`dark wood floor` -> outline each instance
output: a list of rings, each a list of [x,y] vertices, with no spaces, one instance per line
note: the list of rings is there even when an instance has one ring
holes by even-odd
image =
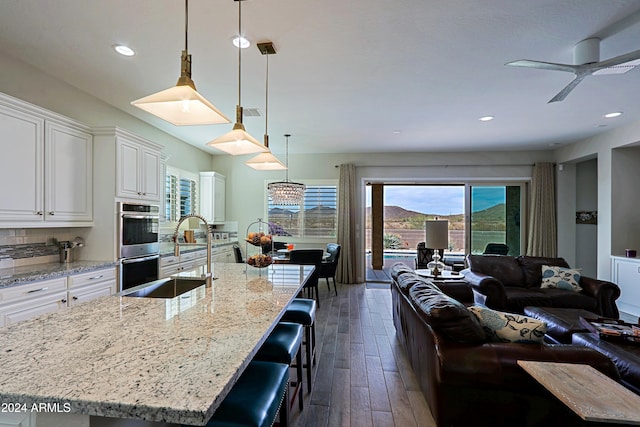
[[[391,297],[389,289],[369,288],[363,284],[357,285],[338,285],[338,296],[334,296],[333,289],[329,293],[323,280],[320,284],[320,304],[316,319],[318,357],[312,395],[305,394],[305,409],[300,413],[295,404],[291,419],[293,427],[369,426],[374,427],[429,427],[435,424],[402,348],[396,340],[391,311]]]

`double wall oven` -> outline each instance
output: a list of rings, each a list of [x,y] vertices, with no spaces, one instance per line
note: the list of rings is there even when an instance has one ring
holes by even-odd
[[[120,263],[120,291],[151,281],[158,279],[159,248],[159,207],[154,205],[118,202],[118,255]]]

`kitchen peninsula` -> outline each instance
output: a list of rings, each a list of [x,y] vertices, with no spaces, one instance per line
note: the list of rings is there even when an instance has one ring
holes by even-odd
[[[294,265],[274,265],[264,269],[247,268],[244,264],[213,263],[213,286],[201,286],[175,298],[143,298],[120,295],[104,297],[61,311],[41,316],[0,331],[2,350],[0,354],[0,404],[13,406],[15,414],[1,413],[1,417],[30,417],[31,426],[119,426],[121,419],[130,419],[126,425],[205,425],[309,276],[314,267]],[[59,408],[59,412],[29,412],[36,404]],[[198,276],[203,271],[195,270],[189,275]]]

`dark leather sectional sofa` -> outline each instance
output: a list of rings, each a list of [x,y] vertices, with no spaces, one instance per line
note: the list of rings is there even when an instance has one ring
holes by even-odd
[[[479,255],[467,255],[468,269],[464,270],[465,280],[475,292],[486,297],[485,305],[497,310],[522,313],[526,306],[583,309],[604,317],[617,319],[619,314],[615,301],[621,294],[618,286],[610,282],[582,276],[579,282],[582,291],[578,292],[560,289],[541,288],[542,265],[570,268],[564,258],[552,258],[525,256]]]
[[[607,357],[590,348],[558,345],[487,342],[483,331],[477,320],[462,303],[448,296],[429,280],[417,275],[405,265],[397,264],[391,268],[393,319],[398,338],[405,351],[438,426],[467,426],[471,425],[518,426],[579,425],[580,421],[576,416],[516,364],[517,360],[534,360],[589,364],[612,378],[619,380],[618,370]]]

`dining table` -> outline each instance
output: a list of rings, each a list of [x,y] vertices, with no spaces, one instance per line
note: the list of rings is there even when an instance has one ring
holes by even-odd
[[[214,263],[212,267],[214,280],[173,298],[130,297],[145,294],[139,290],[154,284],[145,284],[116,295],[103,297],[57,312],[43,315],[0,330],[0,402],[8,408],[0,414],[0,423],[24,423],[8,425],[51,426],[152,426],[205,425],[280,319],[289,304],[299,293],[315,267],[306,265],[282,264],[261,268],[231,263]],[[204,276],[204,266],[180,275],[195,278]]]

